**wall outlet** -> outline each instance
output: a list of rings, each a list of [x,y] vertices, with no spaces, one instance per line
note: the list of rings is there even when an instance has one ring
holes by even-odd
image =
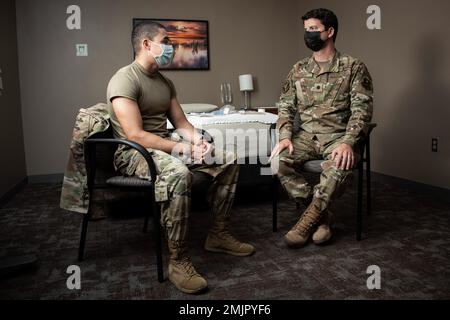
[[[438,152],[438,138],[432,138],[432,152]]]
[[[84,57],[88,56],[88,45],[86,44],[77,44],[76,47],[76,55],[79,57]]]

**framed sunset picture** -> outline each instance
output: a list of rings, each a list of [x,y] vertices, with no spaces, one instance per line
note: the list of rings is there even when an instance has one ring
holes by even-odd
[[[173,61],[170,65],[160,69],[163,70],[210,70],[209,39],[209,26],[208,21],[198,20],[181,20],[159,19],[133,19],[133,27],[144,21],[154,21],[159,23],[165,27],[169,37],[174,47],[175,53]]]

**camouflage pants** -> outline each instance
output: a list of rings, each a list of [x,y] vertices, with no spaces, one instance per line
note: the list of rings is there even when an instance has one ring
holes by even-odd
[[[337,168],[331,158],[331,154],[334,149],[342,143],[343,137],[334,138],[333,135],[319,135],[319,139],[316,135],[301,131],[292,137],[292,142],[295,150],[291,156],[286,149],[279,155],[279,169],[277,175],[282,185],[288,194],[290,198],[298,202],[311,196],[318,200],[318,207],[316,209],[321,212],[328,208],[330,201],[343,192],[346,183],[352,175],[352,170],[342,170]],[[320,178],[320,182],[312,189],[309,183],[299,171],[299,170],[304,163],[311,160],[319,160],[320,158],[325,160],[322,164],[322,172]],[[354,150],[356,164],[360,156],[356,150]]]
[[[207,200],[216,218],[225,219],[229,217],[234,198],[239,172],[239,167],[236,163],[236,154],[215,149],[215,164],[187,165],[179,158],[158,150],[151,150],[158,176],[155,185],[155,197],[161,208],[161,223],[165,230],[169,240],[176,241],[186,239],[188,228],[188,218],[190,213],[192,176],[196,172],[202,172],[210,175],[213,179],[208,191]],[[115,165],[122,173],[130,176],[135,175],[143,179],[150,179],[148,165],[142,156],[133,150],[125,150],[116,155]]]

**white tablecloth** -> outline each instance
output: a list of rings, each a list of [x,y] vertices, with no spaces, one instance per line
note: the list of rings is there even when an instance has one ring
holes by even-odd
[[[188,120],[194,127],[201,128],[204,126],[216,124],[226,124],[249,123],[255,123],[272,124],[277,122],[278,116],[274,114],[268,113],[257,112],[253,113],[235,113],[227,115],[211,115],[207,114],[201,115],[196,115],[188,114],[187,116]],[[173,129],[172,125],[168,120],[168,128]]]
[[[187,115],[188,120],[194,127],[206,130],[214,139],[217,148],[229,148],[232,143],[236,146],[235,150],[240,158],[258,158],[262,159],[270,155],[269,129],[270,125],[277,122],[279,116],[269,113],[236,113],[227,115],[216,115],[212,116],[206,115]],[[173,130],[173,126],[168,121],[168,128]]]

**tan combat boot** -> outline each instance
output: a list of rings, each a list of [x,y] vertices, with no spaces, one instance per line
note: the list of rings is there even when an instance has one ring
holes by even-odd
[[[312,239],[315,244],[322,244],[331,239],[332,236],[331,225],[333,222],[334,218],[332,213],[328,210],[326,210],[322,219],[317,229],[313,234]]]
[[[289,247],[300,247],[304,245],[319,222],[321,218],[321,213],[315,209],[314,200],[308,207],[302,215],[299,220],[296,224],[284,237],[284,238]]]
[[[207,237],[205,244],[205,250],[213,252],[225,253],[236,256],[248,256],[254,253],[254,247],[250,244],[241,242],[234,237],[230,232],[228,228],[228,221],[223,219],[216,219],[213,226],[210,230]]]
[[[170,257],[168,269],[168,278],[179,290],[185,293],[192,294],[199,293],[207,287],[207,282],[201,275],[197,273],[187,253],[187,245],[185,241],[174,241],[168,240],[168,245],[170,253]]]

